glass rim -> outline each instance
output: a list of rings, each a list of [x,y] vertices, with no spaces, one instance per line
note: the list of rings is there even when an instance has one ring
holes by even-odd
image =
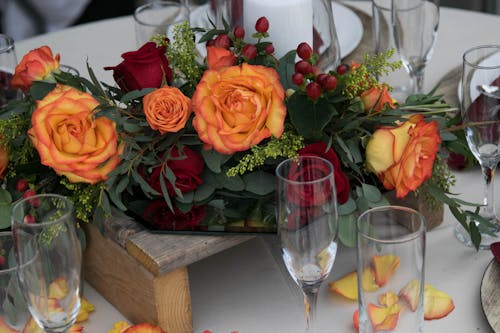
[[[156,27],[164,24],[155,24],[146,22],[138,16],[145,10],[151,8],[157,5],[165,6],[168,5],[174,5],[177,7],[185,10],[187,15],[187,20],[189,20],[189,8],[184,3],[180,2],[165,0],[156,0],[151,2],[144,4],[138,7],[134,10],[133,17],[136,22],[144,26],[151,27]],[[184,21],[185,19],[180,20],[176,20],[171,24]]]
[[[73,214],[72,212],[73,208],[73,204],[72,200],[65,196],[57,194],[52,194],[47,193],[43,194],[38,194],[25,198],[14,203],[11,208],[11,225],[19,225],[28,226],[34,229],[38,228],[42,228],[50,225],[59,223],[61,220],[65,219]],[[28,224],[23,221],[18,221],[15,217],[15,211],[19,209],[26,202],[36,199],[51,198],[58,199],[67,202],[68,206],[64,208],[66,208],[67,212],[56,219],[52,221],[41,222],[33,223]]]
[[[356,228],[357,234],[365,239],[379,243],[384,244],[395,244],[404,243],[416,239],[421,236],[425,234],[426,229],[425,218],[422,213],[414,209],[408,207],[393,205],[386,205],[372,208],[365,211],[357,218],[356,223]],[[360,226],[361,222],[365,217],[367,215],[374,212],[388,211],[393,210],[410,213],[416,215],[419,219],[421,223],[417,230],[396,238],[390,239],[379,238],[368,234],[362,230]]]
[[[471,67],[473,68],[480,69],[491,69],[500,68],[500,63],[497,65],[481,65],[481,62],[488,57],[496,53],[500,53],[500,44],[487,44],[485,45],[481,45],[473,47],[468,49],[464,52],[462,57],[464,65],[466,64]],[[472,55],[473,52],[477,52],[481,50],[486,50],[484,49],[498,50],[495,52],[490,52],[492,53],[486,55],[482,58],[477,60],[477,63],[473,63],[468,57]]]
[[[334,167],[332,163],[328,160],[322,157],[318,156],[295,156],[297,157],[288,158],[279,163],[276,168],[275,173],[277,178],[287,183],[296,185],[299,184],[313,184],[324,181],[331,177],[334,177]],[[317,160],[323,162],[328,166],[329,170],[328,174],[320,178],[309,181],[298,181],[289,179],[282,176],[279,171],[281,169],[287,164],[294,161],[301,160],[306,160],[304,159]]]
[[[0,33],[0,39],[4,39],[6,41],[6,45],[4,46],[0,46],[0,53],[9,52],[7,51],[13,50],[15,45],[14,40],[11,36],[4,34]]]

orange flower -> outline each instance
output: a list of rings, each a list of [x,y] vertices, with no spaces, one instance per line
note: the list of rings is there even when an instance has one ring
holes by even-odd
[[[107,178],[107,174],[115,168],[120,162],[120,154],[122,147],[118,147],[118,139],[115,127],[115,123],[106,117],[94,118],[93,110],[100,104],[89,94],[82,92],[68,86],[58,85],[53,91],[48,94],[39,102],[32,116],[32,128],[27,131],[34,146],[38,151],[42,164],[51,167],[59,175],[65,175],[72,183],[81,182],[94,184]]]
[[[146,95],[143,100],[143,107],[146,118],[151,128],[155,130],[159,130],[162,135],[169,132],[177,132],[182,129],[183,129],[191,113],[191,100],[183,94],[180,90],[174,87],[165,86],[154,91]]]
[[[140,323],[142,324],[137,324],[129,327],[122,332],[124,333],[166,333],[158,326],[157,326],[147,323]]]
[[[383,110],[387,104],[391,109],[395,108],[393,100],[388,91],[386,85],[382,85],[382,90],[378,87],[373,87],[366,91],[362,93],[360,97],[362,101],[364,106],[364,110],[367,112],[372,112],[377,113]]]
[[[222,68],[231,66],[235,64],[237,59],[233,52],[224,48],[213,46],[207,46],[207,61],[209,69],[217,70]]]
[[[272,68],[244,63],[240,66],[227,67],[220,70],[206,70],[192,98],[194,114],[193,124],[201,140],[222,154],[231,154],[237,151],[242,151],[246,150],[272,135],[279,138],[283,134],[286,109],[284,102],[284,89],[280,83],[278,73]]]
[[[25,55],[15,69],[14,75],[11,82],[12,87],[16,88],[20,88],[26,91],[30,88],[33,82],[37,80],[43,80],[53,72],[59,69],[59,65],[60,55],[56,53],[55,58],[51,50],[48,46],[42,46],[33,50],[32,50]]]
[[[3,179],[4,176],[8,166],[9,161],[8,154],[6,147],[4,145],[0,145],[0,179]]]
[[[376,130],[369,141],[366,148],[366,154],[367,168],[378,175],[384,186],[387,190],[396,189],[396,195],[399,199],[405,197],[409,191],[414,191],[426,180],[431,176],[433,165],[441,140],[439,135],[437,122],[426,123],[422,115],[414,115],[407,121],[397,127],[383,127]]]

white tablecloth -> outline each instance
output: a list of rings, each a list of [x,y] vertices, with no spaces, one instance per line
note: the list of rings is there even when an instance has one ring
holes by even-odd
[[[283,270],[276,246],[264,238],[257,238],[189,266],[194,332],[199,333],[208,328],[215,333],[228,333],[236,329],[239,333],[304,332],[303,304],[298,290]],[[465,247],[454,238],[453,232],[456,222],[446,210],[445,221],[440,227],[428,233],[426,268],[426,281],[453,296],[456,308],[450,315],[441,320],[426,322],[424,332],[447,332],[464,333],[491,332],[481,308],[479,291],[483,272],[493,256],[489,251],[478,252]],[[129,16],[80,26],[22,41],[16,42],[18,58],[29,50],[44,44],[50,45],[55,52],[61,53],[61,62],[77,68],[82,74],[86,73],[85,59],[89,62],[100,79],[108,83],[113,84],[111,73],[104,71],[101,67],[118,64],[121,60],[120,53],[135,49],[133,21]],[[426,87],[430,88],[446,73],[460,64],[462,52],[473,46],[490,43],[500,43],[500,16],[446,8],[442,8],[438,39],[432,59],[426,71]],[[326,282],[320,292],[319,303],[319,332],[354,332],[351,319],[356,304],[329,292]],[[85,331],[92,333],[107,332],[115,322],[125,318],[87,284],[84,293],[97,308],[85,325]],[[457,184],[454,189],[463,199],[479,202],[482,196],[482,181],[478,169],[457,174]],[[355,258],[353,249],[340,248],[335,265],[329,280],[333,280],[355,268]],[[370,1],[348,1],[370,14]]]

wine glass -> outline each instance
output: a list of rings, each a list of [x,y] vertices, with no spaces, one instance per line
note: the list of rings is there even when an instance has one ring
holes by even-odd
[[[10,36],[4,34],[0,34],[0,108],[6,104],[11,100],[15,99],[19,97],[18,91],[11,87],[11,80],[15,70],[17,64],[17,60],[14,41]]]
[[[491,224],[479,224],[478,227],[482,237],[480,248],[487,249],[492,242],[497,241],[500,234],[500,225],[497,219],[494,204],[494,190],[493,183],[495,170],[500,158],[500,45],[486,45],[473,48],[464,53],[463,58],[462,84],[460,90],[462,119],[468,144],[474,156],[480,164],[485,182],[483,205],[479,213]],[[463,229],[457,227],[456,234],[457,238],[470,246],[471,242],[469,237],[463,233]]]
[[[315,332],[315,323],[317,299],[317,294],[322,282],[326,279],[332,268],[336,256],[337,248],[336,238],[337,230],[337,206],[333,167],[330,162],[320,157],[306,156],[286,160],[280,163],[276,170],[278,184],[277,193],[278,204],[277,209],[278,233],[281,243],[281,250],[284,263],[290,275],[302,290],[304,295],[307,332]]]
[[[392,0],[391,4],[392,8],[391,12],[393,16],[392,21],[395,44],[404,66],[410,75],[412,82],[413,93],[422,93],[424,82],[424,71],[426,66],[432,55],[433,48],[436,40],[439,21],[439,0]]]
[[[42,194],[26,198],[14,204],[11,211],[11,218],[16,258],[18,262],[18,276],[22,291],[30,312],[38,325],[47,333],[66,333],[75,321],[80,307],[80,299],[79,295],[82,254],[79,240],[76,234],[73,213],[73,204],[68,198],[53,194]]]

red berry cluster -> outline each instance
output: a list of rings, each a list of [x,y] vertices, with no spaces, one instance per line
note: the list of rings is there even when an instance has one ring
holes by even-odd
[[[305,86],[305,90],[308,97],[313,100],[316,100],[321,97],[323,91],[328,92],[335,90],[337,86],[337,79],[333,74],[321,73],[318,74],[318,68],[315,66],[316,60],[313,50],[308,43],[303,42],[299,44],[296,50],[298,57],[301,59],[295,63],[295,72],[292,76],[292,82],[298,86]]]
[[[256,44],[243,42],[246,32],[242,26],[236,26],[232,32],[222,33],[218,35],[213,39],[208,40],[206,43],[207,46],[214,46],[230,50],[231,47],[235,47],[235,52],[236,54],[240,53],[243,58],[247,60],[254,60],[259,54],[261,49],[266,55],[272,55],[275,50],[271,42],[263,44],[263,48],[259,48],[260,39],[268,36],[269,22],[266,17],[261,17],[256,21],[255,28],[257,33],[252,36],[259,40]]]

